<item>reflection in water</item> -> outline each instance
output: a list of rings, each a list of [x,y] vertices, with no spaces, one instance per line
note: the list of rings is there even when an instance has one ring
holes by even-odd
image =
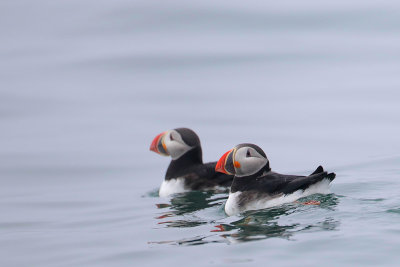
[[[318,194],[301,199],[297,202],[261,210],[253,211],[249,211],[242,214],[240,219],[232,222],[221,222],[229,220],[230,217],[222,219],[220,223],[213,226],[208,235],[203,235],[185,239],[170,241],[150,242],[160,244],[189,245],[198,245],[210,243],[235,243],[259,240],[268,238],[277,237],[289,240],[296,234],[301,232],[328,231],[336,230],[341,223],[330,215],[318,220],[311,218],[308,222],[300,221],[305,219],[301,215],[315,208],[330,211],[334,211],[339,202],[339,198],[333,194],[325,195]],[[157,224],[169,227],[194,227],[209,224],[215,224],[215,221],[207,221],[196,216],[195,212],[211,207],[223,205],[227,197],[225,194],[214,195],[210,192],[192,192],[179,195],[172,199],[170,205],[162,204],[157,204],[157,207],[162,208],[169,207],[168,211],[155,218],[159,220],[168,219],[167,221],[161,221]],[[280,222],[289,216],[293,216],[299,214],[299,219],[289,224]],[[302,204],[306,202],[314,204],[312,206]],[[315,203],[321,203],[316,206]]]
[[[148,242],[148,244],[161,244],[180,245],[185,245],[190,246],[207,244],[214,243],[230,243],[226,240],[217,240],[213,239],[215,236],[209,235],[211,236],[196,236],[191,238],[178,240],[174,241],[175,240],[167,241],[160,241]]]
[[[386,210],[386,212],[391,213],[400,214],[400,208],[394,208]]]
[[[322,221],[306,223],[296,222],[289,224],[280,224],[278,220],[279,219],[289,215],[298,213],[300,216],[303,211],[305,206],[301,203],[313,201],[320,202],[319,208],[333,210],[338,203],[338,198],[332,194],[328,195],[315,195],[301,199],[299,203],[293,203],[267,209],[256,211],[250,211],[243,214],[244,217],[237,221],[226,224],[221,224],[218,228],[223,232],[229,232],[220,236],[227,239],[232,243],[259,240],[274,237],[278,237],[288,239],[295,234],[300,232],[307,231],[334,230],[341,224],[336,220],[330,217],[326,217]]]
[[[207,224],[207,222],[205,221],[200,221],[196,220],[192,221],[188,220],[176,220],[172,221],[172,220],[170,221],[165,221],[157,223],[159,224],[166,224],[168,228],[169,227],[175,227],[179,228],[192,227],[198,226],[203,224]]]
[[[158,219],[162,219],[169,218],[169,221],[162,221],[158,222],[159,226],[161,224],[170,227],[192,227],[208,223],[207,221],[201,220],[194,216],[186,216],[196,212],[208,208],[215,206],[221,206],[225,201],[227,197],[225,194],[215,194],[212,192],[207,192],[194,191],[185,193],[178,194],[170,200],[170,204],[162,203],[156,204],[157,208],[162,209],[169,208],[167,212],[164,212],[160,215],[155,218]],[[171,220],[171,217],[179,217],[179,220]],[[185,217],[183,218],[183,214]]]
[[[227,238],[231,241],[248,241],[268,238],[269,237],[278,237],[287,238],[291,235],[290,230],[292,230],[299,226],[298,222],[290,225],[279,225],[276,220],[281,216],[288,215],[296,211],[294,205],[283,205],[259,211],[250,211],[243,214],[244,218],[229,224],[222,224],[220,228],[225,232],[233,232],[229,234],[222,234],[221,237]]]
[[[188,193],[178,195],[171,199],[171,207],[175,212],[176,215],[182,215],[193,212],[201,210],[207,208],[221,205],[228,197],[224,194],[214,195],[214,193],[210,191],[208,192],[193,191]]]
[[[177,194],[172,198],[170,199],[170,203],[162,203],[156,204],[157,208],[161,209],[166,208],[170,208],[169,212],[171,212],[177,215],[183,215],[200,210],[222,204],[228,197],[224,194],[213,194],[213,192],[190,191],[192,192]]]

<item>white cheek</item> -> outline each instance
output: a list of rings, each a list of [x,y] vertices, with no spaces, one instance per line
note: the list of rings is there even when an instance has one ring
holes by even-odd
[[[168,140],[164,140],[164,142],[166,146],[169,153],[174,160],[179,158],[180,157],[184,154],[191,149],[191,147],[185,144],[180,143],[180,142]]]
[[[247,158],[242,160],[241,165],[241,167],[236,169],[236,176],[244,176],[251,175],[257,172],[263,167],[265,166],[268,160],[264,158],[252,157],[251,158]]]

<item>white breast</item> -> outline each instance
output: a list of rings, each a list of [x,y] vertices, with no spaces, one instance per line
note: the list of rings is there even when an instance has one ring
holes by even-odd
[[[165,180],[163,181],[159,190],[159,196],[162,197],[166,197],[173,194],[180,193],[188,191],[188,190],[185,189],[184,183],[184,179],[182,178],[177,178],[175,179]]]
[[[231,193],[229,193],[229,196],[225,204],[225,211],[227,215],[231,216],[241,212],[238,205],[238,197],[240,196],[241,192],[237,191],[239,192]]]
[[[291,194],[281,196],[273,198],[264,198],[253,201],[250,202],[241,207],[238,206],[238,198],[242,192],[230,193],[227,201],[225,205],[225,211],[227,215],[231,216],[247,210],[254,210],[263,209],[295,201],[300,198],[308,196],[314,194],[319,193],[324,194],[329,193],[330,179],[325,179],[311,186],[305,190],[298,190]]]

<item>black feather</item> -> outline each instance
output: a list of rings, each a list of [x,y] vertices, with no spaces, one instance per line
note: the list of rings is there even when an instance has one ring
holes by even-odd
[[[165,176],[165,180],[169,180],[175,178],[184,178],[185,188],[191,190],[205,190],[213,188],[217,186],[228,187],[232,184],[233,176],[220,173],[215,171],[216,162],[212,162],[203,164],[201,147],[200,142],[197,136],[192,130],[185,128],[177,128],[176,130],[180,133],[185,143],[195,147],[176,160],[172,160],[168,168]]]
[[[318,166],[316,170],[310,175],[312,175],[323,172],[324,170],[322,166]]]
[[[231,192],[233,193],[238,191],[243,192],[247,191],[251,191],[255,193],[267,194],[271,197],[282,194],[289,194],[294,192],[298,190],[304,190],[316,183],[326,178],[332,181],[335,177],[334,173],[328,173],[324,171],[321,172],[323,169],[320,165],[314,173],[309,176],[286,175],[270,171],[264,171],[260,176],[260,173],[252,176],[242,177],[235,177],[231,187]]]

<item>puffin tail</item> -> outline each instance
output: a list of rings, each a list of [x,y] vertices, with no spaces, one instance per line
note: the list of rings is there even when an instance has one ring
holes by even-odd
[[[335,173],[331,173],[327,174],[328,175],[324,178],[330,179],[328,180],[333,181],[335,179],[336,175]]]
[[[321,173],[325,172],[326,174],[327,175],[323,178],[330,179],[328,180],[333,181],[335,179],[336,175],[335,173],[327,173],[324,170],[322,166],[318,166],[318,168],[309,176],[317,174],[321,174]]]
[[[324,172],[324,170],[322,166],[320,166],[322,165],[318,166],[316,170],[310,175],[312,175]]]

